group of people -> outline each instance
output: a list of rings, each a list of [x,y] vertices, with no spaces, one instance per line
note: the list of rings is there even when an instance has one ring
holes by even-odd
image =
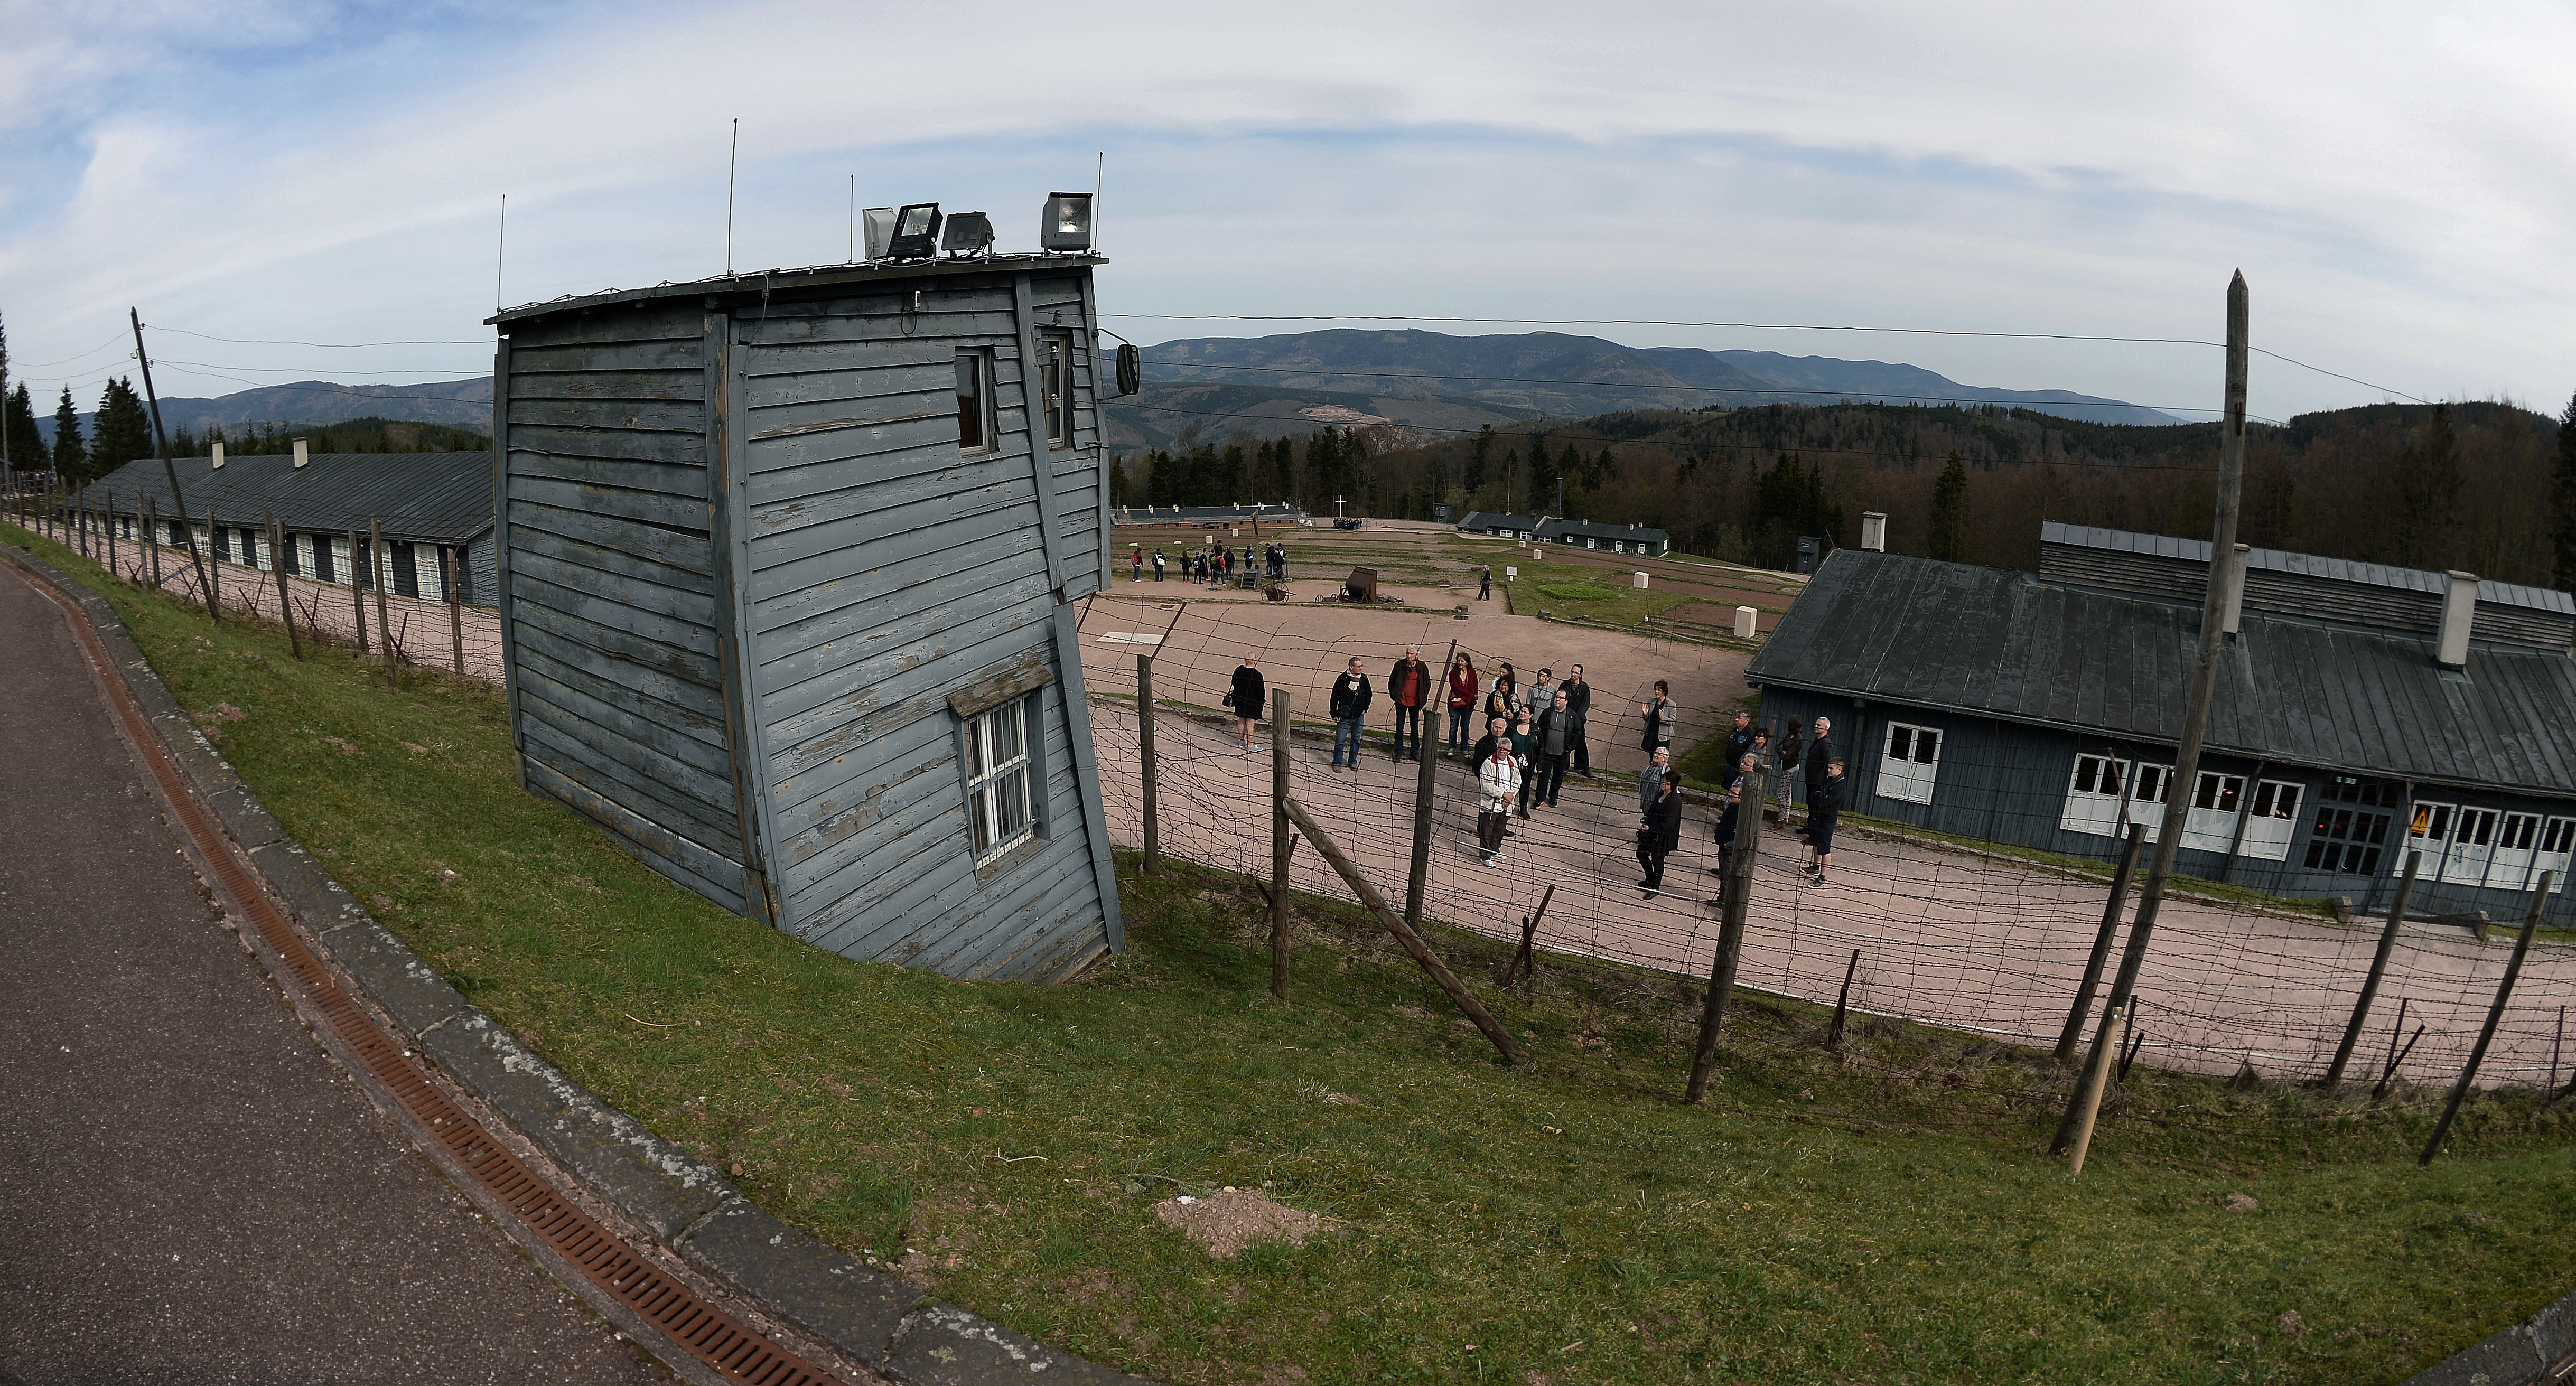
[[[1831,739],[1832,719],[1820,716],[1813,720],[1811,737],[1793,720],[1775,749],[1767,729],[1753,727],[1749,712],[1738,710],[1724,748],[1730,771],[1726,805],[1716,829],[1721,877],[1731,856],[1744,781],[1757,766],[1771,765],[1778,790],[1777,809],[1759,805],[1757,811],[1772,811],[1776,821],[1785,825],[1803,782],[1808,812],[1802,836],[1804,859],[1800,868],[1810,884],[1825,884],[1830,870],[1833,838],[1847,794],[1846,761]]]
[[[1185,577],[1194,584],[1226,585],[1232,582],[1239,568],[1247,572],[1256,561],[1256,549],[1250,545],[1244,546],[1239,560],[1231,548],[1221,545],[1182,554],[1178,561]],[[1150,564],[1155,582],[1165,580],[1167,559],[1159,550],[1149,554],[1139,546],[1130,546],[1131,581],[1143,581],[1145,568]],[[1283,544],[1263,545],[1258,554],[1266,578],[1273,581],[1285,579],[1286,552]]]

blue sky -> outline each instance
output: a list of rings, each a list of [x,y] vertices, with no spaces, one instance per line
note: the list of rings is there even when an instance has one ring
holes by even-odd
[[[841,259],[854,173],[862,205],[928,199],[993,213],[1005,249],[1028,247],[1043,194],[1088,185],[1105,149],[1103,308],[1114,314],[1353,314],[1819,323],[2147,337],[2215,337],[2229,271],[2252,281],[2257,345],[2420,397],[2509,397],[2557,413],[2576,386],[2576,84],[2563,79],[2576,16],[2566,4],[2121,7],[1714,5],[900,6],[802,3],[512,6],[10,1],[0,6],[0,297],[16,376],[93,404],[129,303],[151,323],[225,338],[453,344],[340,349],[167,338],[168,394],[224,394],[246,381],[443,379],[488,370],[497,207],[509,195],[508,302],[721,272],[728,121],[743,120],[733,263],[743,270]],[[1597,328],[1614,340],[1912,361],[1976,385],[2067,388],[2184,410],[2213,402],[2219,363],[2209,348],[1740,329]],[[2272,417],[2382,398],[2376,391],[2257,358],[2254,409]],[[1139,340],[1291,330],[1291,325],[1110,319]]]

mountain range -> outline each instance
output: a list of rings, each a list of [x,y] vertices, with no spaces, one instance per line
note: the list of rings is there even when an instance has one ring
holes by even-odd
[[[1438,434],[1540,418],[1572,420],[1634,410],[1838,403],[1999,403],[2096,423],[2157,425],[2183,422],[2153,409],[2067,390],[1972,387],[1911,364],[1737,350],[1627,346],[1601,338],[1549,332],[1462,337],[1432,332],[1336,329],[1256,338],[1184,338],[1144,348],[1144,387],[1140,395],[1103,400],[1104,425],[1113,450],[1169,445],[1188,430],[1216,439],[1242,431],[1264,438],[1306,433],[1323,426],[1392,424]],[[274,421],[321,423],[368,416],[448,424],[488,432],[491,426],[491,380],[481,377],[410,385],[344,385],[318,380],[263,387],[212,398],[163,398],[163,422],[173,430]],[[51,415],[39,414],[39,430],[50,443]]]

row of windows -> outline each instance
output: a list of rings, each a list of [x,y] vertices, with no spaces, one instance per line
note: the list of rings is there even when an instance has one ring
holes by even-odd
[[[956,354],[954,366],[960,452],[982,455],[999,449],[999,406],[993,352],[986,348],[962,348]],[[1072,385],[1073,333],[1049,330],[1038,334],[1037,404],[1050,449],[1062,449],[1075,445],[1075,398]]]
[[[375,579],[369,540],[359,539],[353,544],[343,536],[288,533],[283,558],[285,572],[321,581],[372,588]],[[461,559],[458,550],[397,540],[387,543],[390,591],[399,596],[444,600]],[[207,549],[219,561],[267,570],[276,557],[262,529],[249,526],[215,525]],[[183,551],[190,548],[187,531],[177,520],[157,522],[154,533],[161,544]],[[135,539],[139,533],[136,519],[119,515],[113,519],[112,530],[121,539]]]
[[[2314,814],[2302,819],[2303,784],[2204,770],[2195,779],[2182,846],[2271,860],[2288,860],[2302,824],[2309,832],[2302,865],[2310,871],[2363,876],[2402,870],[2404,854],[2391,848],[2396,809],[2405,802],[2402,783],[2342,776],[2318,790]],[[2504,889],[2527,889],[2547,870],[2562,881],[2576,855],[2576,818],[2418,801],[2404,835],[2406,847],[2421,853],[2421,878]],[[2116,838],[2140,823],[2150,843],[2159,836],[2172,788],[2173,768],[2100,754],[2075,757],[2060,828]],[[1930,727],[1889,723],[1875,789],[1880,797],[1929,804],[1936,779],[1942,733]]]

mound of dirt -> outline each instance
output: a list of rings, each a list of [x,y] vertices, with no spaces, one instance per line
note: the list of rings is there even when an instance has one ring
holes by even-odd
[[[1328,1227],[1328,1220],[1318,1215],[1275,1203],[1257,1191],[1229,1188],[1204,1198],[1181,1195],[1155,1204],[1154,1212],[1162,1222],[1179,1230],[1214,1257],[1231,1260],[1253,1241],[1265,1237],[1280,1237],[1297,1246]]]

